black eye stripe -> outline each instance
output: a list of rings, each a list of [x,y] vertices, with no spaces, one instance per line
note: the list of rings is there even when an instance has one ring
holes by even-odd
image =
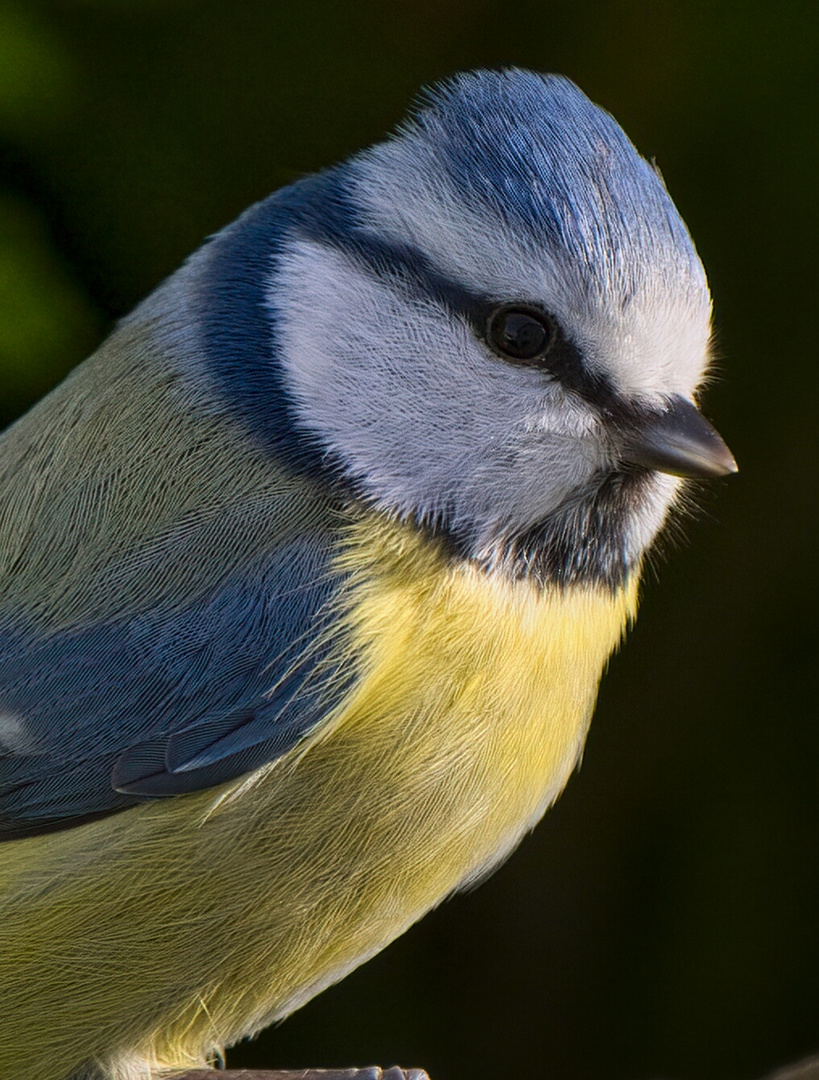
[[[597,407],[608,410],[617,399],[614,389],[605,377],[590,372],[579,349],[565,336],[559,323],[554,317],[533,305],[523,302],[506,304],[484,304],[483,329],[473,321],[476,333],[484,338],[492,349],[507,362],[532,367],[551,374],[566,388],[575,392]],[[503,332],[503,319],[522,316],[533,321],[531,334],[536,335],[535,327],[544,327],[545,333],[537,349],[534,337],[525,337],[532,348],[528,355],[523,351],[509,347],[510,343]],[[519,321],[510,327],[513,338],[515,326],[521,326]]]
[[[379,280],[388,277],[393,287],[400,287],[412,298],[433,299],[455,315],[467,320],[476,337],[498,352],[489,339],[489,325],[494,314],[502,309],[534,312],[549,325],[550,339],[542,360],[531,365],[550,373],[568,389],[574,391],[599,408],[608,409],[617,401],[616,393],[607,378],[589,371],[578,348],[567,338],[556,318],[524,300],[511,300],[507,303],[471,292],[456,281],[439,272],[419,250],[410,246],[383,240],[365,232],[354,232],[335,240],[343,250],[354,256],[361,267]],[[526,366],[527,360],[516,357],[516,362]]]

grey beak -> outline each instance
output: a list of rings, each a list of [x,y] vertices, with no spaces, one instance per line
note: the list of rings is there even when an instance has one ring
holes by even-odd
[[[738,468],[734,458],[721,436],[691,401],[681,396],[675,396],[669,400],[665,408],[654,411],[645,411],[633,417],[623,435],[623,442],[620,456],[623,463],[684,477],[699,478],[714,478],[737,472]]]

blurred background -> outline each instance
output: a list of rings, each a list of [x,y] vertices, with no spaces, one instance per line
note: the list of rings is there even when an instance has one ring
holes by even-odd
[[[370,143],[398,121],[419,86],[462,68],[510,63],[566,73],[616,116],[645,155],[655,157],[703,256],[715,292],[719,374],[705,407],[736,454],[743,471],[706,492],[701,513],[684,524],[685,542],[667,544],[645,586],[640,622],[606,677],[582,768],[555,809],[502,870],[476,892],[447,903],[385,952],[263,1038],[228,1053],[230,1066],[424,1065],[436,1080],[530,1077],[562,1080],[746,1080],[819,1048],[819,711],[816,706],[817,550],[817,125],[819,13],[815,0],[653,2],[649,0],[268,0],[0,0],[0,425],[7,424],[84,357],[111,326],[207,236],[271,190]]]

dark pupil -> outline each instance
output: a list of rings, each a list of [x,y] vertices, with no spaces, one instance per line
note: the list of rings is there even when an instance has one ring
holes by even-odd
[[[493,322],[492,335],[494,342],[500,351],[513,358],[524,360],[532,359],[544,351],[548,342],[549,334],[548,327],[533,314],[521,311],[509,311],[499,315]]]

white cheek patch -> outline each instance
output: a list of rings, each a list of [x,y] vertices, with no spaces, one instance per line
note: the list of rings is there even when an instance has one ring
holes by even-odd
[[[559,385],[533,369],[505,364],[476,339],[470,327],[429,299],[416,297],[393,278],[378,279],[337,248],[300,240],[281,259],[267,298],[275,316],[286,382],[301,422],[338,453],[352,474],[375,501],[397,513],[435,522],[445,515],[449,524],[477,541],[493,539],[500,531],[524,529],[542,520],[599,468],[597,441],[590,437],[589,410],[565,407],[566,397]]]

